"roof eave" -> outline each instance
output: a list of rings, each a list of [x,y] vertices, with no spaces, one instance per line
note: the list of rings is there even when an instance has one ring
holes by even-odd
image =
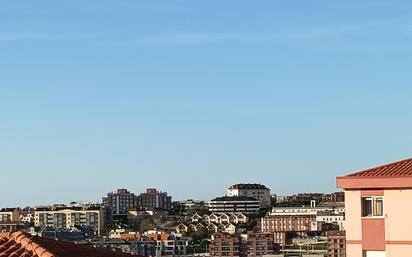
[[[342,177],[337,177],[336,182],[336,187],[348,190],[353,189],[351,190],[360,189],[375,189],[379,188],[383,189],[387,188],[396,189],[412,189],[412,177],[355,177],[346,176]]]

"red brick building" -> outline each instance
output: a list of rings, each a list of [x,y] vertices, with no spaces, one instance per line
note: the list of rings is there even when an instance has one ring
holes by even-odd
[[[240,235],[236,235],[224,234],[220,233],[212,236],[212,241],[210,245],[210,256],[219,256],[242,257],[255,257],[265,255],[269,255],[277,253],[279,249],[278,245],[274,244],[274,239],[273,234],[269,233],[249,233]]]
[[[327,257],[346,257],[346,238],[345,231],[329,231],[327,234],[327,246],[328,250]]]
[[[221,234],[216,234],[212,236],[212,240],[210,246],[210,256],[222,256],[239,257],[240,255],[240,238],[238,235],[234,235],[219,233]]]
[[[262,218],[260,227],[262,232],[267,233],[274,233],[274,242],[280,245],[286,245],[286,232],[301,232],[320,231],[320,227],[316,221],[316,215],[305,215],[287,214],[285,215],[268,215]]]

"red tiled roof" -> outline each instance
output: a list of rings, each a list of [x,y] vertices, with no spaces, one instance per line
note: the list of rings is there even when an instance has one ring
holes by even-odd
[[[348,189],[369,189],[376,188],[374,189],[383,188],[412,188],[412,158],[410,158],[368,169],[353,173],[343,176],[337,177],[337,187]]]
[[[395,162],[368,169],[353,173],[347,175],[344,177],[370,177],[368,178],[377,177],[403,177],[412,176],[412,158],[402,160]]]
[[[42,238],[35,236],[33,237],[27,234],[20,232],[12,232],[10,233],[0,233],[0,257],[75,257],[129,257],[134,255],[129,254],[112,251],[113,250],[98,249],[91,246],[83,245],[78,245],[74,243]]]

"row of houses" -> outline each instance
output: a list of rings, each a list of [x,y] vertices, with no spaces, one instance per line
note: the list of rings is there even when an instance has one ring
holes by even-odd
[[[236,225],[242,223],[248,222],[249,218],[245,214],[241,213],[214,213],[210,214],[200,215],[197,213],[187,219],[189,220],[185,223],[180,223],[176,228],[176,232],[181,233],[196,232],[202,229],[205,229],[210,232],[215,233],[222,232],[232,234],[236,233]]]
[[[217,224],[224,224],[233,223],[231,224],[245,223],[248,221],[248,217],[245,214],[241,213],[215,213],[202,215],[202,216],[197,213],[195,214],[189,218],[189,222],[192,223],[202,223],[207,224],[207,225],[212,223]]]
[[[196,232],[202,229],[205,229],[210,232],[215,233],[221,232],[224,233],[235,234],[236,232],[236,225],[230,223],[226,224],[214,224],[212,223],[206,226],[201,223],[196,224],[191,224],[187,225],[182,223],[183,224],[179,224],[176,228],[176,233],[181,233]]]

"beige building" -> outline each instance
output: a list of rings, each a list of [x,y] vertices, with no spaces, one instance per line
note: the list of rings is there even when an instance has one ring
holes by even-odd
[[[263,185],[259,184],[237,184],[230,186],[227,191],[227,196],[231,197],[235,196],[244,197],[250,197],[259,200],[261,209],[262,208],[269,208],[272,206],[271,201],[270,189]]]
[[[71,228],[77,225],[89,226],[94,229],[97,235],[100,235],[104,227],[104,216],[103,209],[99,207],[91,207],[87,208],[81,207],[51,207],[49,208],[39,208],[35,210],[34,215],[34,222],[36,227],[42,227],[65,228]]]
[[[19,209],[15,208],[3,208],[5,209],[0,209],[0,222],[18,222],[20,219],[20,213]]]

